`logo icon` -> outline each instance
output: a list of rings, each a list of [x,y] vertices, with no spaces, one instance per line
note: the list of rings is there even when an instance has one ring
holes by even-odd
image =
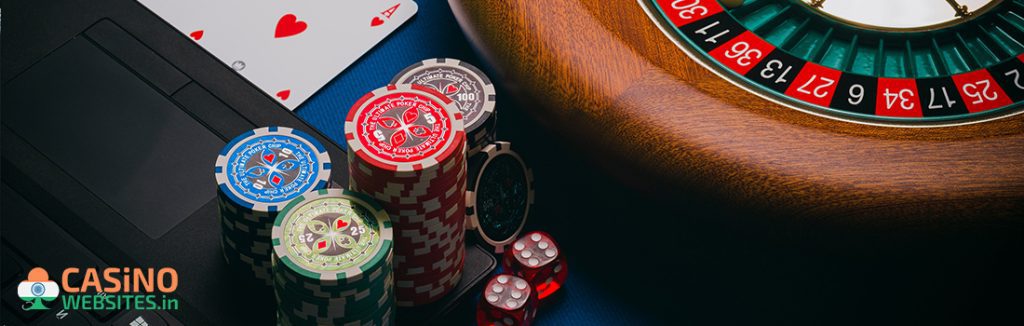
[[[149,326],[148,322],[141,316],[139,316],[128,324],[130,325],[128,326]]]
[[[20,282],[18,289],[18,296],[22,299],[33,304],[29,307],[23,309],[28,310],[45,310],[50,309],[42,304],[44,300],[48,302],[55,300],[59,294],[60,290],[56,282],[51,281],[46,270],[37,266],[29,272],[27,280]]]

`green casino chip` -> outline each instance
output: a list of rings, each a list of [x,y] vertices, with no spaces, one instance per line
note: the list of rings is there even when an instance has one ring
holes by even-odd
[[[391,287],[394,281],[387,281],[392,274],[393,269],[391,259],[377,269],[364,272],[364,276],[360,281],[355,281],[340,285],[319,283],[313,283],[306,279],[297,277],[290,273],[286,273],[281,270],[282,265],[275,258],[274,262],[275,264],[273,271],[273,280],[279,288],[286,289],[289,293],[299,295],[303,297],[327,299],[347,297],[352,296],[367,289],[374,289]]]
[[[272,282],[278,304],[279,322],[286,324],[330,323],[335,324],[377,324],[384,319],[382,313],[394,307],[394,280],[392,275],[393,251],[393,233],[390,220],[386,212],[370,198],[365,195],[340,189],[325,189],[298,197],[286,206],[275,221],[270,235],[273,245],[272,266]]]
[[[305,318],[343,318],[351,320],[358,320],[366,317],[371,313],[394,305],[394,288],[381,286],[352,293],[347,297],[328,299],[307,296],[287,291],[276,291],[275,296],[278,302],[278,310],[293,316]],[[389,276],[388,283],[393,282],[393,278]]]
[[[393,237],[391,222],[384,210],[371,199],[364,195],[340,189],[325,189],[298,197],[287,205],[275,221],[271,237],[274,248],[274,254],[280,261],[282,269],[308,279],[312,282],[327,282],[345,284],[363,279],[363,273],[382,266],[392,249]]]

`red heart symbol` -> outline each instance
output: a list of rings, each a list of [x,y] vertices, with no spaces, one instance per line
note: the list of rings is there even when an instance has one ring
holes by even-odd
[[[444,93],[447,94],[452,94],[457,92],[458,90],[458,89],[454,84],[450,84],[445,88]]]
[[[297,20],[296,16],[292,14],[286,14],[280,18],[277,24],[275,32],[275,38],[279,38],[293,36],[303,32],[307,27],[306,22]]]
[[[278,97],[283,101],[288,99],[290,95],[290,90],[286,89],[286,90],[279,91],[276,95]]]
[[[384,23],[384,21],[379,17],[374,17],[371,21],[370,27],[374,27],[378,26]]]
[[[189,34],[190,37],[197,41],[201,39],[203,37],[204,33],[204,31],[202,30],[197,30]]]
[[[337,222],[336,229],[340,230],[349,225],[348,224],[348,223],[344,221],[339,219]]]
[[[274,160],[275,155],[273,154],[263,155],[263,159],[268,162],[273,162]]]

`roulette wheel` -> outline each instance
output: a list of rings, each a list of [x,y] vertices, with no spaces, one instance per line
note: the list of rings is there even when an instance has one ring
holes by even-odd
[[[639,187],[671,197],[679,189],[696,189],[794,220],[819,220],[799,217],[825,217],[833,223],[866,225],[923,225],[938,227],[997,220],[1019,223],[1024,210],[1024,88],[1024,1],[678,0],[601,1],[585,0],[450,0],[461,26],[514,91],[536,101],[529,113],[550,128],[586,149],[595,163]]]

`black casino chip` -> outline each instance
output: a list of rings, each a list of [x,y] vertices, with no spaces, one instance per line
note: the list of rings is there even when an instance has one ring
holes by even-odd
[[[470,158],[471,171],[466,196],[466,225],[468,229],[476,231],[477,236],[497,253],[504,253],[506,246],[514,241],[522,230],[534,200],[533,178],[532,173],[520,156],[512,150],[510,142],[498,141],[483,148],[481,152]]]

